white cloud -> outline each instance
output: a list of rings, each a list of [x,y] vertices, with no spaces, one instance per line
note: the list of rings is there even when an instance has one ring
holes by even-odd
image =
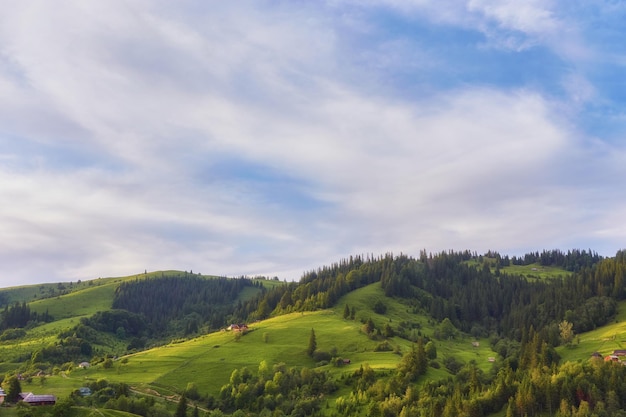
[[[74,279],[173,268],[230,275],[265,273],[296,279],[300,272],[357,252],[414,251],[421,249],[515,249],[568,243],[573,223],[578,225],[580,238],[595,233],[595,219],[606,211],[600,209],[590,217],[589,188],[577,189],[571,166],[594,166],[602,173],[608,152],[599,152],[588,165],[577,129],[557,114],[563,109],[536,89],[463,86],[419,96],[396,97],[380,86],[361,85],[351,78],[378,80],[359,67],[341,67],[360,60],[343,58],[348,51],[326,10],[292,10],[288,4],[269,10],[222,4],[211,10],[199,3],[193,17],[168,3],[39,3],[36,8],[14,3],[0,19],[0,163],[0,196],[11,203],[0,206],[1,278]],[[483,23],[540,39],[561,23],[539,3],[496,3],[475,0],[468,18],[462,1],[450,10],[423,1],[406,6],[425,11],[441,21]],[[386,56],[390,61],[374,64],[381,77],[401,65],[409,51],[412,65],[428,54],[397,38],[377,43],[384,46],[361,58]],[[584,101],[594,98],[592,86],[571,90]],[[73,164],[55,160],[50,152],[67,154]],[[570,86],[581,86],[580,78],[571,78]],[[34,148],[39,162],[28,162]],[[24,142],[13,146],[10,137]],[[259,166],[270,174],[258,175]]]

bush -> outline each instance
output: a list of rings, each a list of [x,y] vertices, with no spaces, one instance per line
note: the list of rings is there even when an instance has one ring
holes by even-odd
[[[383,341],[383,342],[378,344],[374,349],[375,352],[390,351],[394,350],[393,349],[391,345],[388,341]]]
[[[443,360],[444,366],[453,374],[457,374],[459,371],[463,366],[463,364],[455,359],[453,356],[446,356]]]
[[[12,340],[21,338],[25,336],[26,336],[26,331],[23,329],[6,329],[0,336],[0,341]]]
[[[331,360],[332,358],[331,354],[329,352],[317,350],[313,353],[313,358],[316,362],[327,361],[327,362]]]
[[[387,307],[382,301],[378,300],[374,305],[372,310],[378,314],[385,314],[387,310]]]

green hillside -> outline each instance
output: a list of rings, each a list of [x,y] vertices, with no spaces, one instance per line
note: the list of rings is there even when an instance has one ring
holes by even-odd
[[[606,356],[626,346],[626,253],[618,252],[614,258],[602,258],[593,252],[552,250],[510,258],[491,251],[483,256],[469,251],[420,254],[419,260],[408,256],[355,257],[305,273],[299,283],[287,283],[276,280],[201,276],[190,272],[166,271],[53,286],[61,293],[45,296],[50,287],[17,288],[5,290],[5,307],[0,316],[0,376],[7,391],[21,378],[23,391],[55,394],[62,400],[54,410],[72,402],[74,415],[115,415],[110,409],[142,416],[172,416],[183,396],[203,414],[358,416],[545,416],[557,413],[561,416],[621,416],[626,402],[618,393],[626,391],[626,366],[589,359],[594,351]],[[85,398],[76,394],[78,387],[90,387],[94,394]],[[6,415],[17,415],[16,408],[9,408]]]
[[[384,339],[374,340],[364,332],[362,320],[372,318],[378,328],[387,322],[411,321],[425,324],[419,332],[431,337],[434,329],[427,316],[411,313],[402,300],[386,298],[379,284],[372,284],[347,294],[333,309],[310,312],[290,313],[251,324],[247,333],[241,336],[232,331],[220,331],[189,340],[151,349],[119,358],[107,369],[102,363],[87,369],[74,368],[56,376],[50,376],[42,387],[35,383],[38,392],[65,395],[91,381],[104,379],[111,382],[123,382],[132,386],[134,390],[164,398],[180,395],[192,381],[203,397],[218,396],[221,387],[228,383],[233,371],[246,367],[255,373],[263,361],[271,365],[283,363],[288,367],[307,367],[326,370],[336,379],[353,373],[363,366],[368,366],[383,376],[397,369],[401,356],[393,351],[375,351]],[[478,340],[480,347],[472,347],[474,339],[459,334],[455,339],[436,342],[439,357],[453,356],[463,363],[474,361],[487,373],[494,365],[487,359],[494,355],[487,340]],[[350,360],[350,364],[339,366],[318,363],[305,354],[311,329],[315,331],[318,349]],[[389,341],[395,351],[407,353],[412,342],[393,336]],[[453,375],[446,370],[430,368],[426,375],[426,379],[444,379]],[[357,311],[356,320],[344,319],[342,315],[346,303],[354,305]],[[384,300],[389,311],[384,315],[372,311],[373,300]],[[328,399],[330,405],[345,391],[340,390],[336,396]]]

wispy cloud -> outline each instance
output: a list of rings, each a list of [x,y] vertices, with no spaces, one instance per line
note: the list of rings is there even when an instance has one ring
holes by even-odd
[[[82,2],[10,4],[0,18],[0,281],[6,284],[136,273],[148,269],[178,268],[217,274],[274,274],[296,280],[301,272],[354,253],[454,249],[518,251],[548,247],[593,246],[610,254],[624,240],[624,230],[609,227],[626,203],[617,190],[624,176],[620,123],[614,122],[609,141],[585,117],[591,107],[619,108],[579,54],[564,52],[555,40],[564,29],[576,28],[567,50],[598,52],[586,37],[584,17],[561,9],[558,3],[474,0],[452,2],[446,8],[431,2],[330,2],[315,4],[266,3],[254,5],[153,2]],[[594,112],[594,123],[605,116]]]

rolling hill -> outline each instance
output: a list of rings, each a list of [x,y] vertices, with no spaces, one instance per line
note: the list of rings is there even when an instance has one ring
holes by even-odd
[[[27,375],[22,388],[72,399],[76,415],[88,415],[85,406],[106,407],[143,415],[171,415],[183,393],[203,413],[236,413],[301,415],[542,415],[558,409],[579,413],[609,410],[617,416],[626,402],[614,396],[621,385],[626,389],[626,368],[589,360],[593,351],[605,356],[626,346],[626,261],[621,251],[615,258],[600,259],[585,252],[544,252],[510,260],[492,252],[480,257],[467,251],[442,253],[413,259],[406,256],[356,257],[306,273],[299,283],[212,277],[176,271],[157,272],[47,287],[34,286],[0,290],[6,314],[27,311],[37,320],[20,329],[6,329],[0,342],[0,372],[5,372],[5,383],[17,373]],[[98,393],[86,399],[71,394],[84,385]],[[245,333],[226,329],[230,323],[247,323]],[[89,368],[77,368],[78,361],[90,361]],[[307,354],[313,337],[314,353]],[[611,386],[601,382],[612,377]],[[53,295],[50,288],[64,292]]]

